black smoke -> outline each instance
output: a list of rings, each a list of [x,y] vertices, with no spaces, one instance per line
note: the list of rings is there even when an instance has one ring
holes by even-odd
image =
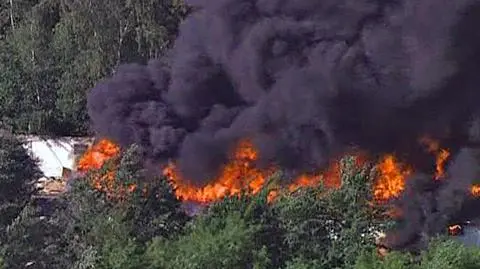
[[[478,178],[480,174],[478,162],[478,150],[466,148],[463,148],[452,161],[445,177],[440,180],[433,180],[431,174],[418,173],[408,179],[406,189],[397,203],[397,205],[401,210],[403,215],[397,228],[388,235],[385,244],[389,247],[395,249],[411,248],[412,249],[421,249],[425,247],[430,237],[441,234],[445,234],[449,225],[462,224],[468,220],[479,219],[478,209],[480,205],[480,200],[470,195],[470,188],[474,182],[478,182]]]
[[[191,2],[198,7],[184,22],[169,58],[153,60],[146,66],[133,64],[121,66],[111,78],[97,85],[88,95],[88,110],[96,132],[125,146],[135,143],[142,147],[147,162],[160,164],[172,159],[176,161],[184,177],[197,184],[203,184],[215,175],[239,139],[250,138],[260,150],[260,165],[273,163],[289,170],[300,171],[318,170],[324,167],[330,158],[357,146],[373,155],[393,152],[414,166],[417,171],[430,175],[434,160],[418,141],[425,134],[437,140],[455,156],[471,142],[478,142],[480,110],[479,72],[480,68],[480,32],[476,29],[480,22],[480,1],[472,0],[246,0],[210,0]],[[429,192],[447,197],[463,197],[451,183]],[[451,216],[450,208],[446,204],[436,206],[447,211],[446,215]],[[424,188],[419,188],[410,195],[420,195]],[[451,173],[457,172],[452,163]]]

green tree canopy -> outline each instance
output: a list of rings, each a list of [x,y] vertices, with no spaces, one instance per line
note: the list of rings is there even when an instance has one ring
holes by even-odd
[[[73,136],[90,134],[88,115],[86,109],[86,93],[97,82],[114,71],[119,64],[129,62],[145,63],[148,59],[161,57],[171,46],[181,20],[189,11],[183,1],[173,0],[162,1],[158,0],[121,1],[114,0],[96,1],[85,0],[73,1],[38,0],[13,0],[0,3],[0,15],[5,15],[0,22],[0,67],[3,71],[0,75],[0,121],[17,133],[39,134],[57,136]]]
[[[394,252],[389,254],[383,258],[379,257],[376,253],[366,253],[360,256],[356,262],[355,269],[435,269],[439,268],[444,269],[469,269],[480,268],[480,248],[476,247],[468,247],[463,245],[459,242],[444,238],[439,238],[433,240],[430,244],[429,248],[421,253],[421,255],[416,257],[408,253]]]
[[[27,151],[23,146],[22,142],[12,135],[1,130],[0,135],[0,222],[0,241],[5,233],[5,229],[16,217],[29,200],[34,190],[34,181],[40,178],[42,174],[37,165],[37,161],[30,157]]]

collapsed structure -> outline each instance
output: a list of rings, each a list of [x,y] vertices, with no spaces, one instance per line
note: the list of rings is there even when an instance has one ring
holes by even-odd
[[[24,146],[32,157],[38,160],[39,167],[44,176],[36,181],[36,187],[40,196],[47,196],[56,195],[65,191],[67,182],[71,175],[76,169],[77,161],[94,142],[94,138],[88,137],[75,137],[45,138],[38,136],[33,136],[19,136],[18,138],[23,142]]]

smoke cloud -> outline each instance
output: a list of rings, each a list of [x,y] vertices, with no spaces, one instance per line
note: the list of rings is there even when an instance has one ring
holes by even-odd
[[[229,152],[241,139],[248,138],[258,147],[260,155],[259,164],[275,164],[289,170],[302,171],[322,169],[332,157],[347,151],[354,145],[374,155],[394,152],[421,173],[431,174],[434,160],[418,141],[425,134],[437,140],[461,159],[461,150],[471,142],[479,141],[480,96],[478,71],[480,67],[480,32],[475,29],[480,23],[480,1],[472,0],[443,1],[435,0],[322,0],[212,0],[191,2],[199,8],[184,21],[168,61],[161,59],[153,60],[146,65],[133,64],[121,66],[112,77],[98,84],[88,95],[88,108],[95,132],[124,146],[136,143],[141,147],[147,161],[158,164],[174,159],[184,177],[199,185],[206,183],[229,157]],[[436,188],[433,194],[421,187],[412,188],[406,193],[422,200],[423,205],[435,205],[440,215],[451,216],[454,209],[442,200],[465,196],[465,184],[456,185],[455,174],[467,173],[451,164],[451,182]],[[408,233],[418,234],[429,221],[413,216],[420,208],[409,204],[412,214],[406,217],[421,222],[418,229],[410,227]],[[411,182],[423,182],[418,174]],[[432,197],[422,197],[422,192],[431,193]]]

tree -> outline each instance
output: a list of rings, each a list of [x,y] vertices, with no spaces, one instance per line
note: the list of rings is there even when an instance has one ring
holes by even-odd
[[[8,0],[0,2],[0,40],[5,39],[8,34],[14,30],[18,25],[22,23],[24,19],[28,17],[27,15],[30,10],[34,5],[38,4],[38,0]]]
[[[22,211],[12,224],[8,226],[3,244],[2,254],[5,258],[5,266],[8,268],[24,268],[29,264],[28,268],[55,269],[68,268],[69,264],[65,258],[64,245],[62,241],[57,239],[61,237],[62,230],[49,221],[47,218],[40,215],[40,208],[34,206],[29,203]]]
[[[151,178],[147,177],[147,172],[143,167],[142,155],[137,146],[133,145],[125,151],[119,162],[118,170],[116,171],[115,180],[118,184],[125,186],[136,186],[135,190],[128,196],[124,203],[119,204],[124,214],[124,221],[129,222],[132,228],[131,235],[141,242],[144,243],[154,237],[159,236],[166,238],[175,237],[183,228],[188,220],[187,216],[181,207],[181,203],[176,197],[172,187],[165,177],[152,176]]]
[[[201,268],[279,268],[276,260],[280,257],[277,252],[276,240],[275,219],[267,202],[269,189],[265,188],[262,192],[252,196],[245,193],[238,196],[227,197],[220,201],[211,205],[205,212],[198,216],[190,222],[182,235],[172,240],[166,240],[162,238],[155,238],[147,250],[146,257],[150,264],[149,268],[188,268],[192,269]]]
[[[177,268],[194,269],[213,268],[211,269],[236,268],[240,269],[249,268],[268,268],[269,260],[265,253],[265,249],[260,247],[255,239],[255,235],[259,227],[254,225],[248,225],[239,213],[232,213],[223,218],[216,218],[208,222],[200,221],[194,223],[189,233],[175,241],[169,242],[159,238],[155,239],[148,249],[146,256],[151,264],[149,268],[159,268],[172,269]]]
[[[81,0],[76,1],[32,0],[11,0],[0,3],[0,22],[0,68],[4,71],[0,75],[0,120],[15,132],[56,136],[77,136],[90,134],[88,116],[86,108],[86,94],[100,79],[112,74],[119,64],[130,62],[146,63],[148,59],[163,56],[170,47],[176,35],[179,23],[189,10],[182,1],[176,0],[161,1],[157,0],[125,1],[110,0],[100,1]]]
[[[373,231],[381,228],[382,221],[376,207],[372,205],[372,180],[374,176],[373,172],[369,166],[357,167],[354,158],[347,158],[341,161],[341,187],[337,189],[326,189],[322,186],[300,189],[294,193],[283,196],[273,205],[280,222],[280,229],[284,231],[283,238],[286,247],[282,252],[286,260],[294,261],[295,266],[302,268],[312,263],[321,268],[352,268],[357,256],[365,250],[374,248],[374,236]]]
[[[43,134],[55,132],[57,127],[55,113],[55,106],[56,92],[54,88],[55,78],[55,71],[49,44],[53,26],[56,22],[57,18],[56,6],[52,3],[43,1],[29,9],[27,14],[23,14],[26,18],[22,20],[1,44],[2,50],[0,57],[0,65],[5,72],[0,78],[0,96],[2,121],[10,126],[13,131],[22,133]]]
[[[69,253],[70,265],[66,268],[103,268],[107,269],[116,268],[145,268],[141,258],[147,242],[156,236],[164,238],[174,237],[182,230],[188,218],[181,210],[180,203],[176,198],[170,185],[163,179],[149,179],[143,169],[140,153],[135,145],[124,151],[121,156],[106,163],[102,169],[96,171],[92,171],[84,177],[75,179],[71,185],[70,191],[66,193],[61,202],[63,206],[58,209],[51,222],[58,227],[63,227],[61,239],[66,245],[63,251]]]
[[[33,182],[43,175],[37,165],[37,161],[31,158],[21,142],[11,134],[4,132],[0,132],[0,220],[0,243],[5,233],[5,229],[16,217],[29,200],[34,190]]]
[[[432,269],[438,268],[447,269],[467,269],[480,268],[480,249],[476,247],[467,247],[459,242],[444,238],[435,238],[430,244],[429,248],[416,257],[407,253],[395,252],[389,253],[386,257],[382,258],[374,253],[365,253],[359,257],[355,265],[355,269]]]
[[[283,268],[294,269],[321,268],[353,268],[358,255],[365,251],[374,249],[374,230],[380,229],[385,220],[377,218],[382,214],[381,208],[372,204],[372,180],[374,172],[369,166],[358,167],[353,158],[342,159],[341,187],[337,189],[327,189],[321,186],[302,188],[293,193],[283,193],[272,203],[267,202],[269,187],[258,194],[252,196],[245,193],[239,196],[229,197],[212,205],[192,222],[184,235],[173,241],[158,239],[151,245],[147,254],[152,264],[151,268],[225,268],[239,266],[239,268]],[[224,244],[232,247],[243,246],[241,250],[226,251],[216,247]],[[234,236],[228,231],[235,231]]]
[[[56,101],[62,126],[75,134],[85,134],[88,129],[88,117],[86,109],[86,92],[105,76],[112,74],[119,64],[130,62],[146,63],[148,59],[163,56],[170,47],[176,35],[179,22],[186,14],[188,10],[183,2],[174,0],[162,1],[158,0],[122,1],[111,0],[99,1],[92,1],[82,0],[65,3],[62,9],[61,18],[55,28],[52,42],[58,70],[58,97]]]

